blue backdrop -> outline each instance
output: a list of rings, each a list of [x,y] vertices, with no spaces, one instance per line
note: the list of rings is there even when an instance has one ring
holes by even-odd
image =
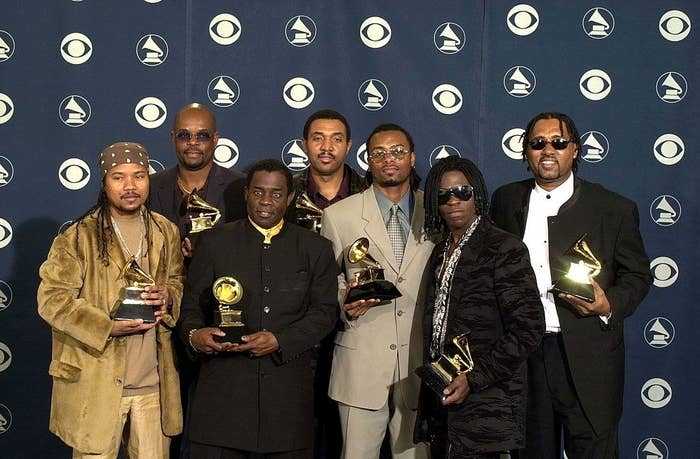
[[[0,188],[0,457],[55,457],[69,453],[48,431],[50,331],[36,313],[37,270],[61,224],[83,213],[95,200],[100,181],[96,158],[103,147],[121,139],[144,143],[151,153],[153,171],[175,163],[168,135],[175,111],[187,102],[201,101],[215,108],[222,138],[215,154],[218,163],[243,170],[260,157],[282,158],[295,172],[308,166],[299,141],[306,116],[320,108],[334,108],[348,116],[355,141],[346,162],[360,171],[367,166],[363,142],[369,130],[382,121],[404,125],[416,140],[418,170],[423,177],[436,157],[456,153],[476,161],[492,188],[528,176],[516,141],[529,118],[542,111],[562,111],[572,116],[584,138],[580,175],[636,200],[640,211],[641,227],[655,278],[654,287],[635,315],[627,320],[627,379],[620,452],[623,458],[697,457],[697,389],[700,377],[693,337],[700,325],[699,315],[692,306],[691,286],[698,284],[699,251],[693,235],[700,232],[696,149],[700,135],[693,126],[698,117],[697,83],[700,75],[697,26],[700,4],[692,0],[582,1],[535,1],[469,0],[339,1],[47,0],[3,1],[0,10]]]

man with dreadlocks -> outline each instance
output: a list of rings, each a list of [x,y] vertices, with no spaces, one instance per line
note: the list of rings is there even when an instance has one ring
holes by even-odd
[[[456,336],[466,333],[474,364],[473,371],[458,375],[439,397],[424,385],[421,394],[421,411],[416,432],[417,439],[430,441],[433,459],[452,458],[498,458],[500,453],[522,447],[525,441],[525,408],[526,360],[530,352],[535,349],[544,332],[544,322],[533,272],[526,247],[517,237],[495,227],[489,220],[487,191],[482,175],[475,165],[467,159],[451,156],[437,162],[428,174],[425,189],[425,227],[427,232],[445,239],[434,248],[428,265],[432,278],[424,311],[424,354],[426,362],[437,360],[446,350],[445,345]]]
[[[183,261],[177,227],[159,214],[150,212],[146,205],[149,190],[148,153],[139,143],[118,142],[102,151],[100,161],[102,184],[97,204],[54,239],[47,259],[40,268],[41,283],[37,295],[39,315],[52,327],[52,359],[48,373],[54,378],[49,429],[73,449],[73,458],[116,458],[123,440],[128,457],[168,458],[169,437],[182,432],[182,418],[178,377],[172,348],[171,331],[178,317],[183,285]],[[155,311],[155,323],[145,323],[141,320],[113,320],[113,314],[126,282],[119,276],[123,267],[132,257],[155,281],[155,285],[146,287],[141,296]]]

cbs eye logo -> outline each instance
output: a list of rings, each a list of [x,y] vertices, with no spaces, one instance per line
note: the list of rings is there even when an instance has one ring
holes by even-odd
[[[227,168],[233,167],[239,161],[239,148],[235,142],[226,138],[219,138],[218,142],[214,151],[214,161],[221,166]]]
[[[69,158],[62,163],[59,167],[58,177],[61,184],[66,188],[70,190],[79,190],[86,186],[90,179],[91,174],[90,169],[86,162],[78,158]]]
[[[583,96],[590,100],[595,101],[601,100],[608,96],[612,87],[612,83],[610,77],[605,71],[598,69],[590,69],[581,76],[579,83],[579,89]]]
[[[64,60],[69,63],[75,65],[83,64],[89,60],[93,51],[92,41],[85,35],[81,33],[74,32],[69,34],[64,37],[60,45],[60,51]]]
[[[12,99],[8,96],[6,94],[0,93],[0,124],[3,124],[11,119],[13,115],[14,111],[14,105]]]
[[[523,148],[522,141],[525,130],[521,128],[512,128],[504,134],[501,140],[501,146],[503,151],[509,158],[517,160],[523,160]]]
[[[137,104],[134,111],[135,119],[142,127],[151,129],[157,128],[163,124],[167,116],[167,109],[164,103],[159,99],[155,97],[147,97],[140,100]]]
[[[209,27],[209,33],[212,40],[218,44],[226,46],[235,43],[240,37],[242,30],[241,24],[237,17],[228,13],[221,13],[213,18],[210,22]]]
[[[679,274],[679,270],[678,266],[674,260],[668,257],[658,257],[650,263],[650,269],[654,278],[653,285],[657,287],[664,288],[668,287],[674,284],[678,278]]]
[[[390,41],[392,34],[391,28],[388,22],[384,19],[377,16],[366,18],[361,24],[359,32],[361,40],[368,48],[380,48],[386,45]]]
[[[432,102],[435,109],[442,114],[450,115],[456,113],[461,109],[463,101],[462,95],[458,88],[450,84],[442,84],[437,86],[432,93]]]
[[[310,105],[314,98],[315,94],[315,90],[313,84],[308,80],[302,77],[296,77],[289,80],[285,85],[283,89],[283,98],[286,104],[292,108],[301,109]]]
[[[653,151],[655,157],[662,165],[675,165],[683,158],[685,150],[684,142],[680,137],[674,134],[669,133],[661,135],[657,138],[654,144]]]
[[[532,34],[537,28],[539,24],[539,16],[537,10],[531,6],[526,4],[520,4],[513,7],[508,13],[506,19],[506,23],[509,29],[515,34],[521,36],[526,36]]]
[[[657,409],[666,406],[670,401],[672,397],[672,389],[669,383],[663,379],[659,378],[652,378],[645,382],[641,390],[641,398],[644,404],[650,408]]]
[[[10,348],[4,343],[0,341],[0,373],[6,370],[10,365],[12,361],[12,354]]]
[[[691,22],[689,17],[684,12],[677,10],[671,10],[663,14],[659,21],[659,31],[666,40],[674,42],[680,41],[686,38],[690,32],[691,28]]]
[[[367,153],[366,143],[362,143],[364,144],[360,145],[356,153],[356,159],[359,167],[366,172],[369,168],[368,162]]]
[[[4,248],[11,242],[13,235],[13,230],[11,224],[6,220],[0,217],[0,248]]]

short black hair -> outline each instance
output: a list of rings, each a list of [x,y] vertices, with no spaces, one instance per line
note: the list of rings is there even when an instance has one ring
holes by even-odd
[[[345,128],[346,132],[346,137],[349,141],[351,138],[351,131],[349,123],[343,115],[336,111],[331,109],[324,109],[316,112],[310,115],[305,124],[303,128],[303,139],[307,139],[312,122],[319,119],[323,119],[338,120],[342,122]]]
[[[368,154],[370,142],[373,136],[379,133],[389,131],[398,131],[403,133],[408,140],[410,152],[415,153],[415,147],[413,139],[409,132],[399,125],[391,123],[383,123],[374,128],[367,138],[365,145],[366,150]],[[412,167],[410,178],[411,189],[416,190],[419,186],[421,179],[416,170],[415,167]],[[372,185],[373,179],[371,169],[366,170],[365,181],[368,186]]]
[[[573,120],[568,115],[557,112],[544,112],[537,115],[529,121],[524,133],[522,135],[523,161],[527,163],[527,150],[531,137],[532,131],[536,123],[540,120],[544,120],[555,119],[559,121],[560,129],[563,134],[564,131],[563,127],[566,126],[571,141],[579,147],[579,154],[573,159],[572,170],[574,174],[576,173],[579,165],[579,160],[581,155],[580,148],[580,136]]]
[[[475,164],[468,159],[454,155],[442,159],[436,162],[429,172],[426,179],[424,200],[425,218],[425,231],[432,235],[441,234],[447,232],[447,225],[439,213],[438,194],[442,177],[446,172],[455,171],[462,172],[474,189],[475,211],[477,215],[488,218],[488,190],[483,175]]]
[[[246,179],[246,187],[249,188],[252,182],[252,178],[255,173],[260,171],[269,172],[280,172],[286,177],[287,191],[288,195],[293,193],[293,180],[292,175],[288,168],[280,161],[276,159],[263,159],[254,163],[249,170]]]

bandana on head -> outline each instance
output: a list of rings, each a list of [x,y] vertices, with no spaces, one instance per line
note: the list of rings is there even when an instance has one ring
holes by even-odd
[[[149,164],[148,152],[141,144],[133,142],[119,142],[109,146],[101,152],[99,165],[102,176],[103,177],[113,168],[119,165],[133,163],[148,168]]]

